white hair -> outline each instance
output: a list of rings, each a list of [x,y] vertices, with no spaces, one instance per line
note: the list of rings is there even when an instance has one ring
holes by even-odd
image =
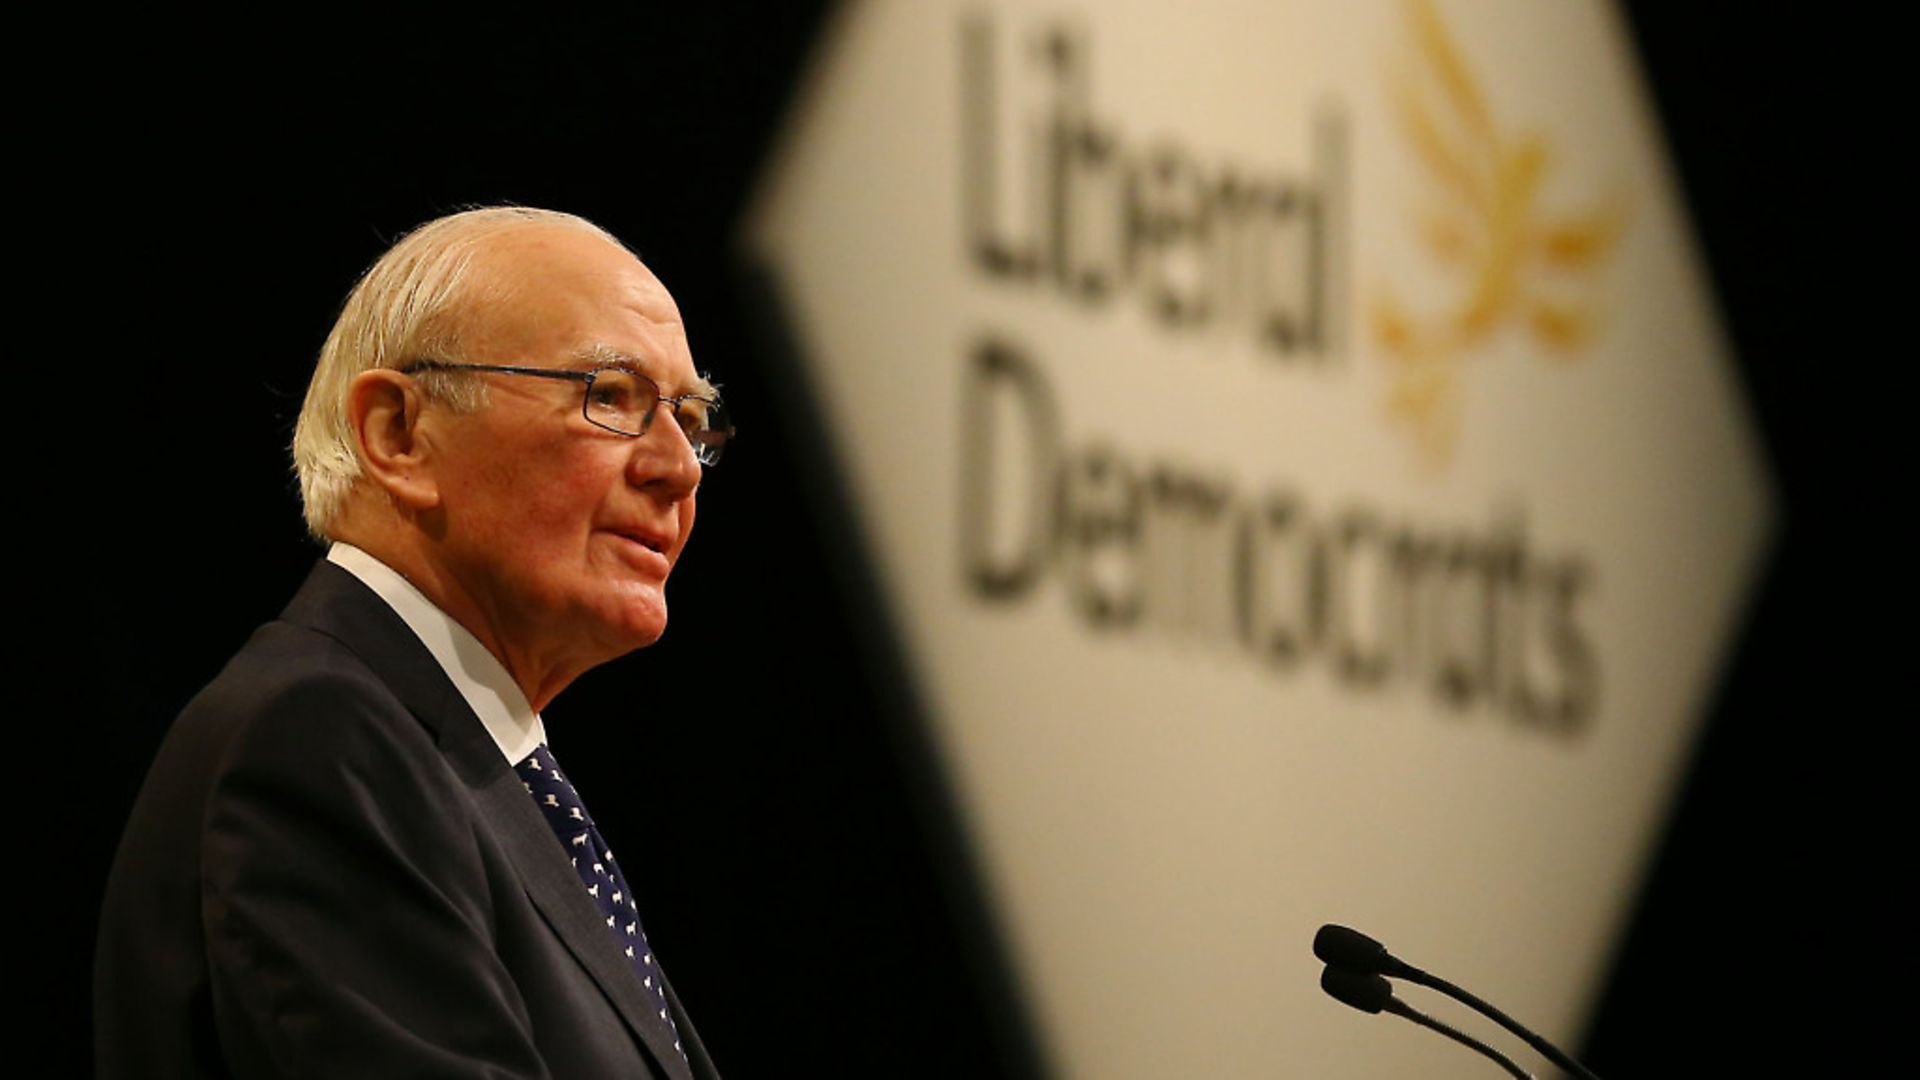
[[[295,428],[291,447],[308,531],[323,543],[363,469],[347,413],[347,393],[354,378],[366,370],[402,367],[417,359],[464,362],[462,334],[488,283],[471,281],[471,266],[486,242],[504,233],[532,227],[562,225],[588,229],[618,245],[619,241],[591,222],[571,214],[528,207],[502,206],[467,210],[430,221],[403,237],[366,271],[350,293],[319,355]],[[425,393],[457,410],[469,411],[485,405],[485,387],[476,381],[428,371],[418,378]]]

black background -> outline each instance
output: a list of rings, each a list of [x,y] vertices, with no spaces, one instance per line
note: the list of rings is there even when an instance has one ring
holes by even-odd
[[[311,563],[284,450],[313,357],[352,279],[407,227],[469,203],[522,202],[586,214],[628,241],[677,294],[700,362],[723,381],[746,434],[701,491],[700,528],[675,578],[672,630],[658,647],[586,677],[547,711],[556,746],[630,857],[651,935],[727,1075],[1017,1076],[1036,1068],[982,918],[956,874],[942,797],[924,758],[859,579],[810,415],[752,331],[760,315],[732,247],[737,215],[828,9],[806,3],[641,6],[506,16],[459,8],[433,15],[108,20],[41,43],[57,61],[17,95],[37,198],[21,208],[23,235],[46,238],[15,320],[49,330],[31,357],[55,377],[31,423],[35,467],[15,533],[47,552],[62,615],[23,657],[22,678],[60,704],[37,712],[35,753],[86,770],[79,820],[60,819],[63,900],[44,917],[55,954],[33,996],[38,1040],[56,1075],[87,1071],[86,958],[109,855],[153,748],[176,710],[290,593]],[[1854,637],[1878,546],[1856,544],[1867,481],[1830,448],[1856,444],[1833,387],[1868,324],[1844,244],[1871,224],[1839,79],[1855,62],[1843,31],[1743,6],[1701,10],[1642,2],[1627,10],[1724,309],[1785,514],[1775,548],[1586,1046],[1603,1076],[1666,1075],[1684,1066],[1792,1072],[1871,1051],[1840,985],[1894,907],[1879,866],[1902,861],[1887,833],[1890,767],[1857,709],[1878,677]],[[137,382],[130,416],[89,416],[65,373],[85,363],[96,377]],[[1318,974],[1302,940],[1273,944],[1274,962]],[[1275,1025],[1373,1022],[1328,1009]],[[1394,942],[1414,959],[1444,971],[1446,960]]]

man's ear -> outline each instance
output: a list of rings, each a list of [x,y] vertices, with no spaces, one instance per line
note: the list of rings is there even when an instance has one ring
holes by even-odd
[[[431,442],[422,438],[419,423],[425,399],[416,383],[408,376],[389,369],[373,369],[357,375],[350,384],[347,399],[348,420],[355,437],[365,475],[385,491],[404,509],[423,511],[433,509],[441,501],[437,481],[431,466]]]

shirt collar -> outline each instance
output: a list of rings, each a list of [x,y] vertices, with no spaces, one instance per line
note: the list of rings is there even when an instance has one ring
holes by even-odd
[[[355,576],[388,603],[429,650],[490,735],[510,765],[517,764],[546,740],[543,722],[500,661],[489,652],[472,633],[440,609],[403,576],[364,550],[343,542],[333,542],[325,558]]]

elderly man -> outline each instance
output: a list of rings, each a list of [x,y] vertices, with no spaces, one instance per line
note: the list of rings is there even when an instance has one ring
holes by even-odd
[[[583,671],[656,641],[666,625],[665,583],[694,525],[695,489],[731,434],[713,387],[696,372],[676,305],[662,284],[616,240],[578,217],[520,207],[461,212],[422,226],[382,257],[354,289],[322,351],[295,433],[294,451],[309,528],[331,547],[279,620],[265,625],[173,725],[139,798],[105,896],[96,972],[96,1052],[101,1076],[252,1076],[701,1077],[715,1074],[645,937],[626,874],[546,746],[540,711]]]

